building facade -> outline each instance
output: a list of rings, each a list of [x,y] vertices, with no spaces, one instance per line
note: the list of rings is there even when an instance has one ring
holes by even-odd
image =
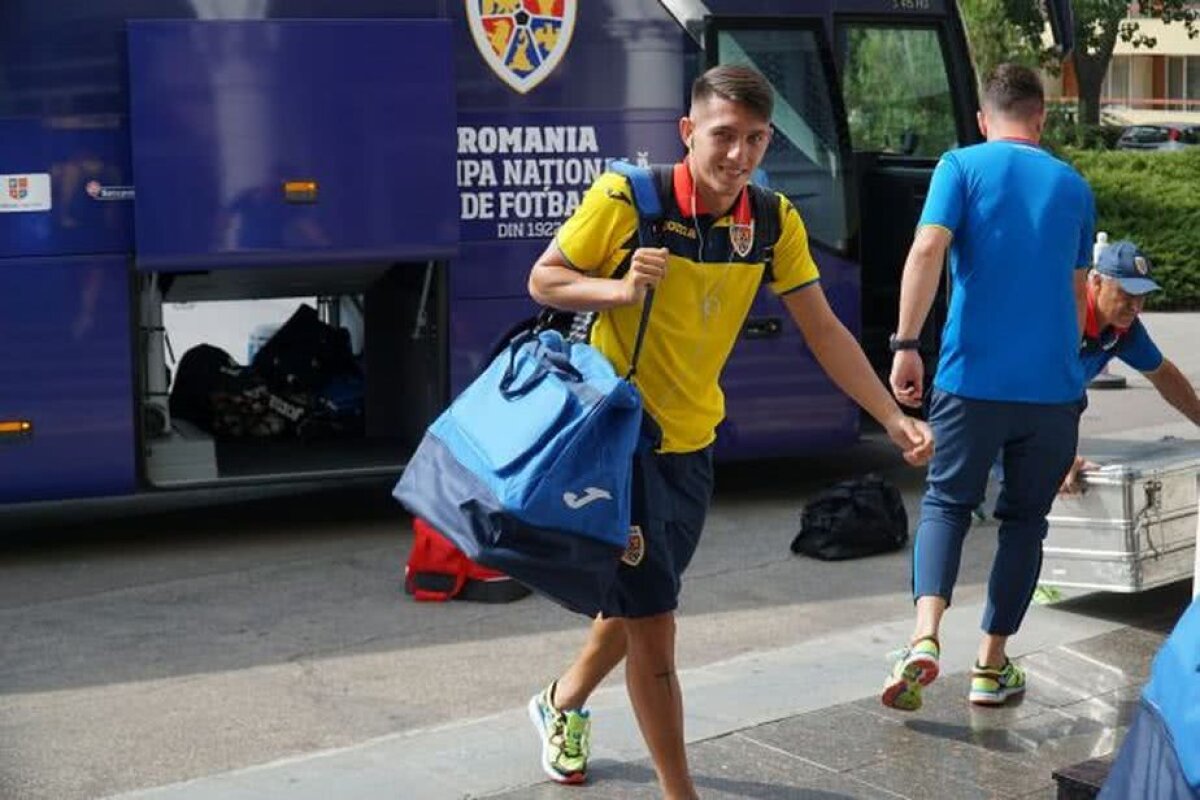
[[[1189,39],[1186,26],[1181,23],[1166,24],[1157,19],[1140,17],[1135,13],[1130,16],[1139,24],[1139,32],[1157,40],[1154,48],[1138,47],[1118,39],[1101,92],[1102,120],[1115,124],[1136,124],[1158,122],[1185,122],[1200,123],[1200,37]],[[1064,103],[1073,103],[1077,99],[1078,85],[1072,63],[1068,59],[1060,76],[1046,76],[1047,95]]]

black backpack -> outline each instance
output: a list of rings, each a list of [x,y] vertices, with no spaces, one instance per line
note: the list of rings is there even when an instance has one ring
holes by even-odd
[[[224,350],[208,344],[200,344],[188,350],[179,362],[169,398],[169,405],[172,416],[190,422],[219,439],[262,438],[276,437],[295,431],[309,414],[311,399],[302,393],[279,394],[271,392],[264,380],[251,369],[240,365]]]
[[[903,548],[909,539],[907,514],[899,492],[892,484],[877,475],[871,474],[863,477],[838,483],[823,492],[804,507],[800,531],[791,544],[791,551],[824,560],[842,560],[889,552]]]
[[[318,392],[337,376],[357,375],[359,371],[352,353],[349,332],[321,321],[316,309],[303,303],[279,330],[256,352],[252,364],[253,371],[264,379],[273,392]]]
[[[241,391],[245,384],[245,370],[224,350],[209,344],[200,344],[191,348],[184,354],[179,362],[169,396],[169,407],[172,416],[189,421],[206,431],[212,431],[214,414],[212,396],[216,393],[229,393]]]

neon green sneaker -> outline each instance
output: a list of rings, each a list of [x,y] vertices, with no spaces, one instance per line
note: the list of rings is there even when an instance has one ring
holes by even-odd
[[[554,707],[551,700],[555,687],[554,683],[530,699],[528,710],[531,720],[537,729],[542,742],[541,767],[553,781],[564,784],[579,784],[585,781],[590,745],[590,714],[585,710],[572,710],[560,711]]]
[[[911,711],[918,710],[922,704],[921,690],[934,681],[939,673],[940,644],[934,637],[924,637],[907,647],[894,652],[890,656],[894,661],[892,669],[885,683],[881,696],[882,705],[900,710]]]
[[[984,667],[976,664],[972,671],[969,698],[971,703],[982,705],[1003,705],[1011,698],[1024,692],[1026,687],[1026,672],[1006,658],[1003,668]]]

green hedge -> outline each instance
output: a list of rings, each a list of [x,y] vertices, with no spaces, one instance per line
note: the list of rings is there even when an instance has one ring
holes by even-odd
[[[1065,148],[1059,152],[1078,169],[1092,186],[1097,202],[1098,230],[1108,231],[1110,241],[1129,238],[1142,248],[1154,264],[1154,277],[1164,290],[1151,296],[1148,306],[1157,309],[1200,309],[1200,146],[1181,152],[1096,151]]]

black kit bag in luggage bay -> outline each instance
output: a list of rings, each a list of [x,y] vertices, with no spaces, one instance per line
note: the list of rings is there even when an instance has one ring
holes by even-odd
[[[365,385],[362,372],[353,354],[349,331],[323,322],[313,307],[303,303],[255,354],[250,369],[264,380],[278,401],[278,410],[288,418],[291,433],[302,440],[361,436],[363,432],[365,397]]]
[[[169,405],[173,418],[187,421],[220,439],[267,438],[279,436],[288,426],[288,416],[296,412],[297,406],[271,394],[263,380],[247,368],[241,366],[224,350],[208,344],[200,344],[188,350],[180,360],[170,393]]]
[[[904,547],[908,539],[908,518],[899,491],[882,477],[871,474],[863,477],[841,482],[824,491],[806,505],[802,513],[800,531],[791,544],[792,552],[824,560],[842,560],[895,551]]]
[[[320,392],[335,379],[344,376],[358,376],[360,372],[352,354],[349,332],[321,321],[316,310],[304,303],[255,354],[251,368],[263,378],[274,392]]]

